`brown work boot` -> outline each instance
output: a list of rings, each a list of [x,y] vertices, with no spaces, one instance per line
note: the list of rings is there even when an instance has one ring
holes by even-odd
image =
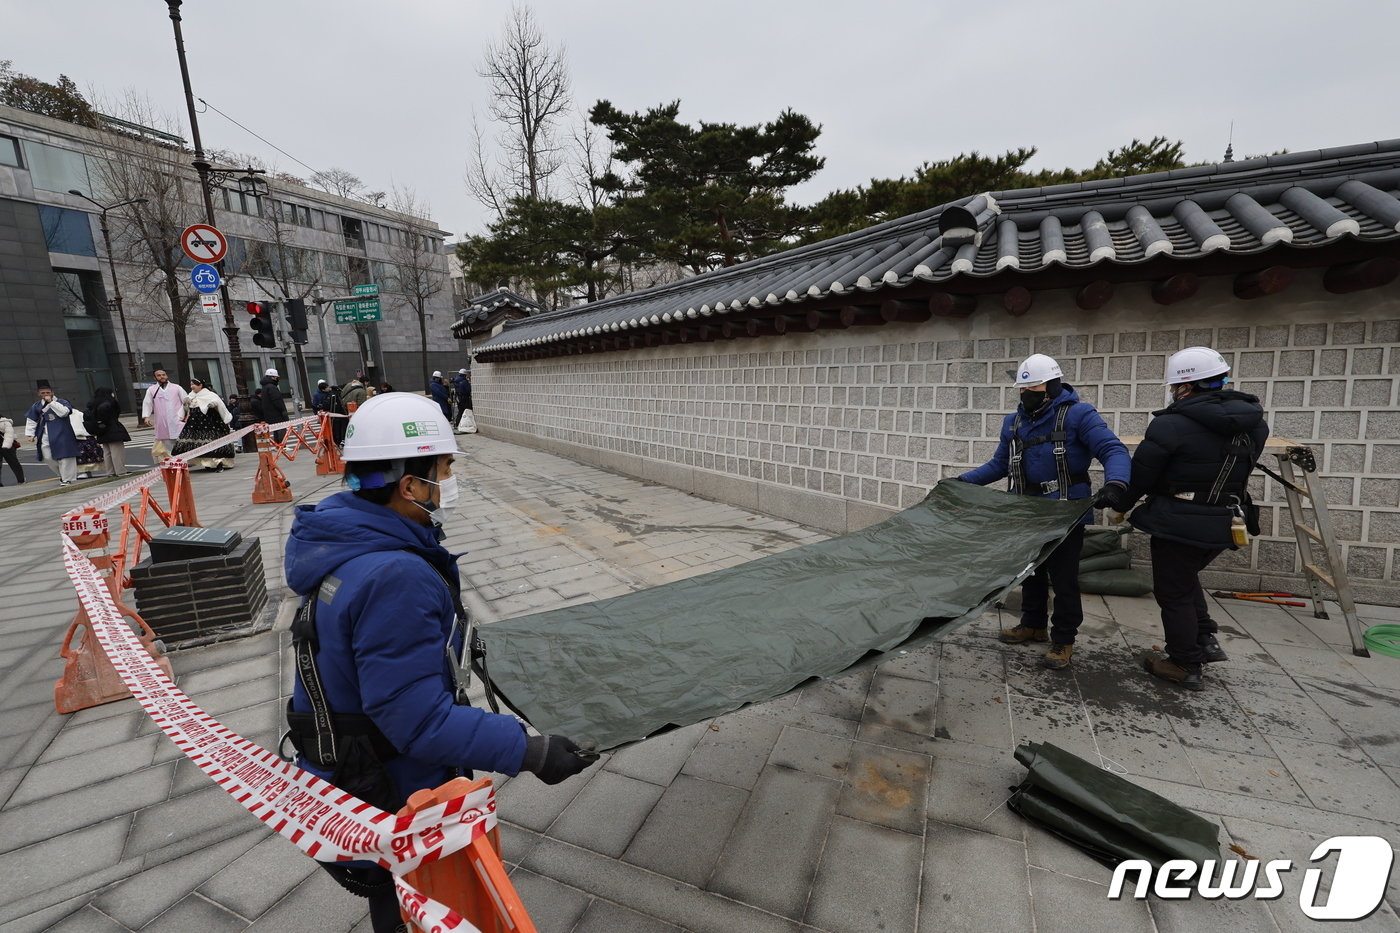
[[[1054,644],[1047,653],[1039,662],[1040,667],[1056,670],[1065,669],[1070,665],[1074,649],[1073,645],[1067,645]]]
[[[1179,664],[1168,657],[1147,656],[1142,659],[1142,668],[1152,675],[1192,691],[1200,691],[1204,689],[1202,674],[1202,663]]]
[[[1002,643],[1013,644],[1019,644],[1027,642],[1048,642],[1048,628],[1034,628],[1019,624],[1012,628],[1000,630],[999,639]]]

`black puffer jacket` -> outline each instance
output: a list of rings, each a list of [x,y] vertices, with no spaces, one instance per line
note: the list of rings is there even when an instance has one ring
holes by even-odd
[[[1224,502],[1233,494],[1245,504],[1249,503],[1245,484],[1270,433],[1257,396],[1231,390],[1197,392],[1156,413],[1131,461],[1130,502],[1146,494],[1148,501],[1132,512],[1130,521],[1140,530],[1154,536],[1207,549],[1233,549],[1230,533],[1231,510],[1226,506],[1203,501],[1219,475],[1236,434],[1248,434],[1254,456],[1240,457],[1226,479]],[[1196,502],[1177,498],[1176,493],[1198,493]]]

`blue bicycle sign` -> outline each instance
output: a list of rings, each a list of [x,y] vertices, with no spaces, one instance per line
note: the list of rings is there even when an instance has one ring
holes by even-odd
[[[191,280],[195,289],[201,293],[206,294],[212,293],[218,290],[221,284],[221,279],[218,269],[210,264],[201,263],[194,266],[191,271]]]

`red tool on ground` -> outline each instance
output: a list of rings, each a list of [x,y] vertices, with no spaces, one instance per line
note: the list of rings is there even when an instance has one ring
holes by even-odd
[[[1267,603],[1295,607],[1306,607],[1308,603],[1278,598],[1281,597],[1306,598],[1299,594],[1284,592],[1264,592],[1252,593],[1213,591],[1211,595],[1218,598],[1226,598]]]

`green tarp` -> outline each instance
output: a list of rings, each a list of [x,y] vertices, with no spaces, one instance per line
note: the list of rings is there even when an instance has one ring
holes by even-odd
[[[1012,809],[1111,866],[1125,859],[1144,859],[1159,867],[1170,859],[1188,859],[1198,864],[1220,858],[1217,826],[1202,817],[1050,743],[1030,743],[1017,748],[1015,758],[1029,770],[1026,778],[1008,801]]]
[[[479,629],[488,649],[490,673],[496,690],[541,732],[565,734],[604,750],[782,695],[814,678],[831,678],[880,660],[884,653],[939,637],[972,620],[1015,585],[1065,536],[1088,507],[1088,499],[1074,504],[1017,495],[947,479],[936,486],[923,502],[867,529],[711,573],[606,600],[496,622]]]

